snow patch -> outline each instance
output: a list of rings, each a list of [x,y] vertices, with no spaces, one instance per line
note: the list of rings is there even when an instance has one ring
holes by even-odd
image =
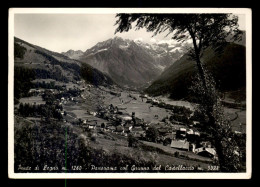
[[[173,49],[168,52],[178,52],[176,51],[180,52],[183,52],[183,49],[181,47],[177,47]]]
[[[101,49],[96,52],[97,53],[108,50],[108,48],[103,48],[105,49]]]
[[[95,49],[92,49],[91,52],[86,56],[91,56],[96,54],[100,52],[108,50],[108,48],[106,48],[98,50],[95,52],[94,53]]]
[[[158,65],[157,66],[158,68],[162,70],[164,70],[166,66]]]
[[[119,48],[124,50],[128,48],[129,46],[128,42],[126,45],[119,45]]]

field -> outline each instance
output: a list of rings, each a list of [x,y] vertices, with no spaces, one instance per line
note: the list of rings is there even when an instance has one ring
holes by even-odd
[[[103,96],[105,96],[104,103],[108,105],[111,104],[118,107],[120,111],[125,112],[131,115],[133,111],[134,113],[135,111],[135,116],[146,121],[150,123],[156,123],[160,122],[163,118],[170,115],[170,112],[166,110],[152,105],[148,103],[146,103],[146,99],[143,99],[139,97],[140,94],[132,92],[128,92],[122,91],[120,97],[114,96],[108,93],[107,93]],[[129,97],[129,94],[135,98]],[[158,115],[158,118],[155,118],[155,115]]]
[[[39,105],[40,104],[45,104],[45,100],[44,102],[41,96],[30,96],[32,97],[28,97],[22,98],[20,99],[20,103],[26,104],[24,103],[34,104],[34,103]]]
[[[231,125],[233,130],[236,131],[243,132],[241,133],[246,133],[246,110],[242,109],[244,110],[239,109],[229,108],[225,107],[224,110],[224,111],[227,116],[231,121]]]

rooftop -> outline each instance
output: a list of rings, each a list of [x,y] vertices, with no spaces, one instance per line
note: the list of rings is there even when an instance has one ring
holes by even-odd
[[[187,149],[189,149],[189,142],[184,140],[172,140],[171,145],[172,148]]]

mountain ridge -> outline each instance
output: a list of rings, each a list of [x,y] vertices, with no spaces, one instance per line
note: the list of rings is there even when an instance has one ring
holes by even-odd
[[[78,60],[79,59],[81,55],[83,55],[84,52],[80,50],[73,50],[71,49],[66,52],[62,52],[60,53],[72,59]]]
[[[123,39],[119,37],[114,37],[102,42],[97,43],[96,45],[91,48],[86,50],[79,60],[88,64],[96,68],[102,72],[107,74],[116,82],[120,85],[126,87],[138,87],[147,86],[167,67],[174,62],[175,58],[171,58],[175,55],[170,56],[169,50],[168,52],[161,46],[157,45],[157,50],[154,49],[152,45],[146,43],[140,42],[136,42],[132,40],[127,39]],[[178,53],[178,58],[180,55]]]
[[[223,92],[226,92],[238,90],[244,90],[246,83],[246,68],[245,47],[234,43],[227,43],[222,54],[216,55],[211,48],[206,49],[205,54],[202,58],[205,67],[213,76],[216,82],[218,89]],[[195,75],[197,71],[196,63],[194,61],[190,60],[187,54],[185,54],[178,60],[163,72],[145,91],[147,93],[154,96],[165,95],[170,94],[171,98],[176,99],[191,99],[189,88],[191,85],[192,79]]]
[[[36,78],[43,79],[50,78],[59,81],[67,82],[69,81],[74,82],[79,81],[82,77],[89,83],[97,86],[100,85],[111,85],[115,83],[109,77],[98,70],[86,64],[82,65],[82,62],[70,58],[62,54],[54,52],[36,45],[30,43],[16,37],[14,39],[15,46],[15,50],[22,49],[24,54],[20,58],[16,57],[14,61],[15,63],[15,67],[20,66],[31,69],[35,72]],[[84,75],[82,72],[88,73],[88,75]]]

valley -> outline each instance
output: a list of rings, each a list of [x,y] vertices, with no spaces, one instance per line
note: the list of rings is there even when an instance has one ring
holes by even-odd
[[[19,39],[15,39],[18,44],[17,48],[23,55],[18,55],[15,60],[15,95],[14,116],[15,122],[14,126],[15,138],[15,172],[25,172],[18,169],[31,165],[40,167],[42,172],[105,172],[96,168],[105,166],[113,168],[117,167],[116,172],[159,172],[151,168],[161,165],[161,172],[186,172],[190,170],[198,172],[211,172],[208,167],[217,165],[217,155],[210,136],[204,131],[203,122],[195,115],[196,104],[186,99],[186,97],[172,99],[167,91],[160,93],[153,85],[162,79],[155,78],[168,77],[168,73],[177,62],[159,60],[152,57],[151,52],[143,49],[140,44],[116,38],[98,44],[85,52],[79,51],[60,54],[35,46]],[[241,140],[241,147],[245,149],[246,117],[246,107],[226,96],[225,116],[230,119],[234,136]],[[165,81],[166,86],[161,84],[165,89],[169,89],[169,82]],[[120,170],[119,167],[125,167],[130,166],[127,170]],[[149,167],[146,169],[140,170],[134,167]],[[139,88],[146,87],[151,84],[146,91]],[[157,51],[154,51],[157,56],[163,55]],[[241,152],[241,157],[245,158],[245,152]],[[46,169],[46,165],[50,168],[59,168],[57,169]],[[182,167],[185,169],[170,169]],[[108,47],[113,48],[109,53]],[[37,172],[35,169],[28,172]],[[176,58],[181,57],[180,53]],[[130,46],[134,47],[126,50]]]
[[[108,155],[118,154],[126,156],[136,160],[145,160],[142,162],[153,162],[153,165],[162,165],[162,167],[171,166],[191,166],[200,171],[208,171],[208,166],[214,164],[214,160],[210,157],[201,156],[195,153],[190,148],[186,149],[172,147],[171,140],[176,138],[176,134],[180,129],[184,128],[188,131],[192,129],[198,131],[199,127],[183,123],[176,120],[168,120],[174,114],[173,110],[160,107],[156,103],[148,102],[150,98],[155,101],[160,98],[141,97],[143,96],[135,91],[128,91],[118,87],[108,88],[103,86],[97,87],[85,83],[85,81],[82,81],[77,84],[67,83],[65,85],[67,90],[76,88],[79,93],[74,98],[70,95],[62,97],[56,101],[63,107],[60,111],[62,115],[62,119],[58,120],[60,124],[64,128],[69,127],[70,131],[79,139],[85,141],[84,145],[94,150],[98,149],[104,151]],[[35,95],[28,98],[21,98],[19,103],[28,103],[31,105],[43,105],[42,94],[49,89],[42,89],[40,93],[34,93]],[[166,105],[174,107],[183,107],[189,111],[189,107],[194,106],[190,103],[181,101],[164,100]],[[146,130],[151,127],[155,127],[159,133],[155,142],[146,138]],[[41,123],[45,120],[37,116],[32,117],[30,116],[23,118],[27,121],[33,124]],[[245,111],[240,111],[238,119],[239,123],[245,123]],[[243,126],[237,126],[237,121],[234,125],[234,130],[244,133],[247,127]],[[133,135],[136,141],[136,145],[129,147],[129,142],[128,138],[129,134]],[[224,108],[230,117],[234,116],[235,109]],[[77,172],[97,172],[92,170],[86,166]],[[48,119],[49,123],[53,123],[56,119]],[[60,149],[54,145],[53,151]],[[161,97],[159,101],[164,102]],[[65,136],[63,132],[60,136]],[[74,170],[68,170],[70,173]],[[53,95],[58,95],[53,92]],[[98,166],[97,162],[95,165]]]

